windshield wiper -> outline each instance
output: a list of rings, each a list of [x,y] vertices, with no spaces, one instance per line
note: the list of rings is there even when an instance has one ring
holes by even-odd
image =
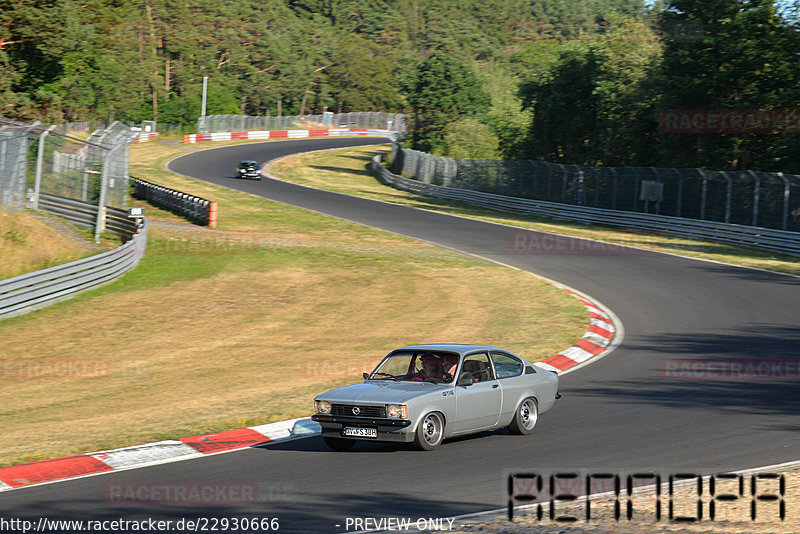
[[[386,373],[380,372],[377,372],[373,373],[373,376],[380,375],[384,376],[387,378],[377,379],[378,380],[386,380],[390,379],[394,381],[398,381],[398,379],[396,376]],[[372,379],[374,378],[369,378]]]

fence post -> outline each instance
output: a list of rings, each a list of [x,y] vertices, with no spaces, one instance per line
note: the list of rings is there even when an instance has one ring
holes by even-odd
[[[656,208],[655,212],[657,215],[660,214],[660,208],[663,196],[663,184],[661,187],[661,192],[658,196],[658,200],[656,202]],[[650,167],[654,174],[656,178],[657,183],[662,184],[661,175],[660,170],[652,166]]]
[[[752,170],[747,171],[753,178],[755,182],[753,206],[752,226],[757,226],[759,208],[760,196],[760,179],[756,173]]]
[[[697,170],[703,179],[701,194],[701,204],[700,219],[705,220],[707,193],[707,177],[705,173],[702,169],[697,168]]]
[[[720,171],[722,175],[727,181],[726,204],[725,219],[724,223],[729,223],[731,214],[732,190],[732,180],[725,171]]]
[[[103,155],[101,177],[100,192],[97,215],[94,234],[95,242],[99,242],[100,236],[105,229],[105,207],[110,169],[112,148],[107,150]]]
[[[790,203],[790,184],[787,178],[785,178],[782,172],[777,172],[776,174],[784,183],[784,203],[782,221],[782,229],[787,231],[788,225],[788,219]]]
[[[612,206],[611,209],[615,210],[617,209],[618,191],[618,180],[617,169],[614,167],[609,167],[613,177],[612,202]]]
[[[35,176],[35,180],[32,209],[34,210],[38,210],[39,197],[41,186],[42,170],[43,162],[45,137],[57,126],[53,125],[40,134],[38,144]]]
[[[675,217],[681,217],[682,207],[683,180],[684,180],[683,176],[677,168],[673,168],[673,170],[678,176],[678,188],[676,204],[676,210]]]

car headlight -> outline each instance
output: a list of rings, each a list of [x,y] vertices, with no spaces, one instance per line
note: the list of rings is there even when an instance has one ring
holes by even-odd
[[[326,401],[315,400],[314,405],[315,413],[322,414],[327,414],[331,413],[331,403]]]
[[[401,405],[391,404],[386,406],[386,416],[389,418],[408,419],[408,409],[406,405]]]

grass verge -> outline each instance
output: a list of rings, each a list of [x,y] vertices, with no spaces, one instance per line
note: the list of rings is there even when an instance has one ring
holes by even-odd
[[[80,233],[74,230],[66,224],[46,215],[37,215],[27,212],[8,213],[0,211],[0,280],[70,262],[102,251],[93,246],[82,238]],[[60,231],[53,228],[53,224],[61,227]]]
[[[576,299],[526,273],[493,265],[441,248],[171,174],[162,167],[167,160],[195,147],[150,143],[132,147],[132,173],[220,203],[220,227],[215,231],[191,225],[172,215],[149,206],[148,252],[137,268],[114,283],[28,315],[1,321],[0,390],[0,461],[2,465],[201,434],[308,415],[314,394],[355,381],[392,347],[419,342],[471,342],[501,345],[532,359],[544,358],[575,342],[584,332],[589,316]],[[349,159],[353,171],[363,170],[363,159]]]

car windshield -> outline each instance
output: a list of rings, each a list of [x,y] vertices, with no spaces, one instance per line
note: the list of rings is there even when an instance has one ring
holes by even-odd
[[[421,382],[444,383],[452,382],[455,376],[459,358],[456,354],[441,352],[417,350],[419,351],[402,351],[394,352],[381,363],[368,378],[372,380],[407,381]]]

